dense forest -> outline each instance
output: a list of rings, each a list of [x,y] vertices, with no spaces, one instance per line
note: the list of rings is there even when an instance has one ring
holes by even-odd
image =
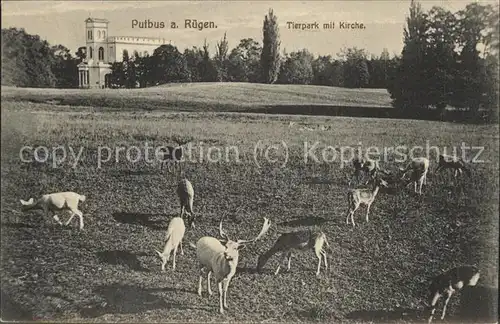
[[[498,120],[498,67],[499,25],[498,8],[476,3],[467,4],[462,10],[453,13],[438,6],[424,12],[419,3],[412,0],[403,33],[404,45],[401,55],[391,57],[386,49],[377,56],[359,48],[341,48],[334,54],[315,57],[306,49],[288,53],[280,51],[278,19],[272,9],[264,16],[262,42],[249,38],[242,39],[235,48],[229,49],[226,35],[214,44],[205,43],[182,51],[171,45],[163,45],[157,48],[151,56],[142,56],[124,51],[122,60],[112,64],[111,84],[117,88],[131,88],[146,87],[175,82],[240,82],[320,85],[353,88],[386,88],[389,92],[395,106],[407,117],[416,117],[431,113],[438,118],[447,106],[465,110],[475,115],[482,114],[491,120]],[[29,35],[22,29],[2,29],[2,85],[14,85],[22,87],[52,87],[69,88],[78,86],[77,66],[85,57],[85,46],[72,55],[71,51],[62,45],[51,46],[37,35]]]

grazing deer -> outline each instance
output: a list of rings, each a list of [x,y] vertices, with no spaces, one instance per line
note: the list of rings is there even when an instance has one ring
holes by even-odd
[[[400,171],[402,171],[402,175],[401,179],[405,179],[407,173],[411,170],[410,178],[410,182],[414,182],[414,189],[415,193],[422,194],[422,185],[426,183],[427,174],[429,169],[429,164],[430,164],[428,159],[424,157],[419,157],[411,159],[413,160],[408,164],[406,168],[400,168]],[[419,186],[418,193],[417,190],[417,182]]]
[[[367,207],[366,216],[366,222],[370,221],[369,220],[369,213],[371,204],[373,203],[381,187],[387,188],[388,186],[387,182],[382,179],[378,177],[372,181],[373,185],[372,189],[360,189],[362,188],[354,189],[350,189],[347,194],[348,206],[348,211],[346,221],[347,224],[349,224],[349,218],[350,218],[354,228],[355,225],[354,218],[354,213],[361,205],[365,205]]]
[[[159,256],[162,262],[161,268],[162,272],[166,272],[165,268],[166,264],[169,260],[171,252],[173,251],[173,270],[175,270],[176,264],[176,256],[178,247],[180,246],[180,251],[181,255],[184,255],[182,244],[182,240],[184,236],[185,232],[185,227],[183,219],[180,217],[174,217],[170,222],[168,228],[167,227],[166,242],[162,253],[161,251],[155,250]]]
[[[173,136],[172,139],[178,146],[171,146],[161,147],[158,151],[161,163],[161,171],[166,163],[167,167],[167,171],[171,173],[171,167],[173,164],[173,168],[172,172],[174,172],[177,165],[179,172],[179,176],[182,172],[182,168],[181,164],[183,157],[183,146],[192,141],[192,138],[182,139],[176,136]]]
[[[228,310],[227,301],[227,292],[231,279],[235,275],[237,267],[239,255],[239,250],[243,248],[246,244],[253,243],[260,239],[268,231],[270,224],[268,219],[264,217],[264,224],[259,234],[253,240],[238,240],[234,241],[229,238],[222,228],[222,219],[219,226],[219,232],[222,239],[219,240],[213,237],[206,236],[199,239],[196,245],[196,249],[201,271],[199,279],[198,291],[198,295],[202,296],[202,282],[203,276],[207,275],[207,286],[209,295],[212,295],[210,284],[211,273],[213,273],[218,286],[219,294],[219,299],[220,313],[224,314],[224,308]]]
[[[290,271],[291,260],[293,251],[299,251],[314,250],[315,253],[318,259],[318,264],[316,273],[317,277],[320,273],[322,257],[324,260],[325,271],[328,267],[326,252],[323,249],[323,245],[325,244],[329,247],[326,236],[322,231],[301,230],[303,231],[298,231],[281,234],[273,246],[266,252],[259,256],[257,264],[257,271],[260,272],[271,256],[279,252],[282,252],[282,257],[274,274],[277,275],[284,260],[288,257],[287,271]]]
[[[443,320],[446,313],[446,309],[450,299],[455,292],[460,290],[464,287],[469,286],[475,286],[480,277],[480,272],[476,267],[467,265],[454,268],[439,275],[433,279],[429,288],[430,292],[430,316],[427,322],[430,324],[434,315],[437,303],[441,296],[446,296],[446,298],[441,316],[441,320]]]
[[[79,218],[79,227],[81,231],[84,227],[83,218],[83,213],[78,208],[79,202],[84,202],[87,198],[83,195],[81,195],[74,192],[61,192],[42,195],[42,197],[35,202],[33,198],[30,198],[27,202],[21,199],[22,209],[24,211],[35,209],[42,209],[47,217],[49,216],[49,212],[55,213],[57,211],[69,211],[71,215],[67,222],[63,224],[67,227],[76,214]],[[58,216],[54,214],[53,218],[59,225],[63,225]]]
[[[356,179],[356,183],[358,183],[362,172],[367,178],[365,184],[365,185],[369,182],[373,180],[377,177],[379,172],[381,172],[387,175],[389,172],[381,168],[377,160],[365,159],[358,156],[353,159],[352,162],[354,168],[354,172],[348,184],[350,186],[353,180]]]
[[[161,165],[160,169],[163,170],[164,165],[167,165],[167,171],[170,172],[175,171],[176,166],[179,166],[179,171],[180,169],[180,161],[182,160],[183,154],[183,150],[182,146],[172,147],[174,146],[168,146],[164,147],[161,147],[159,150]],[[171,170],[172,166],[173,164],[173,169]]]
[[[459,157],[442,154],[439,157],[438,166],[435,171],[436,173],[441,170],[444,169],[453,169],[454,171],[454,177],[456,178],[458,174],[462,175],[464,170],[469,177],[471,176],[471,172],[470,170],[463,159]]]
[[[193,187],[191,183],[188,179],[184,178],[184,179],[180,180],[177,187],[177,194],[179,198],[181,207],[180,215],[181,219],[184,215],[186,213],[188,217],[188,226],[195,228],[194,222],[194,218],[195,218],[193,210],[194,191]]]

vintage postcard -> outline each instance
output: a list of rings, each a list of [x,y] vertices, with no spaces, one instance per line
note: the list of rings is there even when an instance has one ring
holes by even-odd
[[[498,323],[499,108],[499,1],[458,0],[328,1],[283,1],[2,1],[1,106],[1,321],[168,323],[203,322],[262,323],[274,322],[379,323]]]

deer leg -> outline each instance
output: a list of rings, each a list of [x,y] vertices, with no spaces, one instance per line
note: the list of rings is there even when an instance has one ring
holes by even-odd
[[[328,269],[327,257],[326,252],[322,250],[321,253],[324,259],[325,270],[326,269]]]
[[[185,212],[185,208],[183,204],[181,202],[181,211],[180,216],[182,219]]]
[[[355,227],[354,216],[355,211],[359,208],[360,204],[357,204],[352,207],[354,208],[351,208],[350,217],[351,217],[351,221],[353,225],[353,227]]]
[[[450,299],[453,294],[454,290],[448,290],[447,293],[448,295],[445,301],[445,302],[442,313],[441,318],[441,320],[443,320],[445,316],[446,312],[446,310],[448,303]]]
[[[180,242],[180,249],[181,255],[185,255],[184,254],[182,243],[182,239]]]
[[[229,279],[225,280],[224,291],[224,297],[223,306],[227,309],[228,309],[227,300],[227,293],[228,289],[231,279],[230,277]]]
[[[292,256],[292,252],[290,252],[292,251],[288,252],[288,261],[287,270],[290,271],[291,262]]]
[[[320,273],[320,270],[322,258],[322,256],[320,248],[316,247],[315,249],[315,253],[318,258],[318,264],[316,274],[317,277]]]
[[[176,258],[177,250],[177,246],[175,246],[173,252],[173,270],[175,270],[176,264]]]
[[[284,261],[287,255],[285,251],[284,253],[283,251],[282,256],[279,263],[277,268],[275,272],[275,274],[276,276],[279,272],[281,265]]]
[[[367,205],[366,218],[366,222],[370,221],[369,220],[369,213],[371,204],[369,204]]]
[[[219,281],[218,283],[219,295],[220,313],[222,314],[224,313],[223,302],[223,285],[222,281]]]
[[[71,212],[71,216],[70,217],[64,224],[66,226],[68,226],[72,219],[74,218],[75,214],[76,213]],[[63,225],[62,222],[61,225]]]
[[[210,296],[214,293],[212,292],[210,283],[211,277],[211,273],[213,272],[209,271],[208,270],[207,278],[207,282],[208,292]]]
[[[433,318],[435,311],[437,302],[441,296],[440,295],[439,293],[436,293],[433,297],[431,304],[431,307],[430,316],[428,320],[428,324],[430,324]]]
[[[84,226],[83,219],[83,215],[81,211],[77,210],[73,211],[76,213],[79,218],[79,224],[80,230],[82,230]]]
[[[199,281],[198,290],[198,295],[201,296],[202,296],[202,280],[204,272],[204,268],[201,268],[200,271]]]
[[[82,230],[84,226],[83,220],[83,216],[82,212],[75,208],[72,208],[71,211],[73,214],[70,218],[66,223],[65,225],[68,225],[71,220],[74,216],[76,214],[79,218],[79,226],[80,230]]]

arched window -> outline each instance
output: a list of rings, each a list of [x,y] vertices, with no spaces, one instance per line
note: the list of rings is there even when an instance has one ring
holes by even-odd
[[[99,47],[98,52],[98,57],[99,61],[103,61],[104,59],[104,49],[103,47]]]
[[[102,37],[105,38],[106,36],[106,32],[104,31],[102,31]]]
[[[93,39],[93,35],[92,30],[88,30],[88,39],[91,40]]]
[[[98,30],[98,39],[102,38],[101,37],[101,32],[102,31]]]
[[[89,47],[89,58],[92,59],[93,57],[93,51],[92,47]]]
[[[144,56],[148,56],[148,51],[144,51]]]

